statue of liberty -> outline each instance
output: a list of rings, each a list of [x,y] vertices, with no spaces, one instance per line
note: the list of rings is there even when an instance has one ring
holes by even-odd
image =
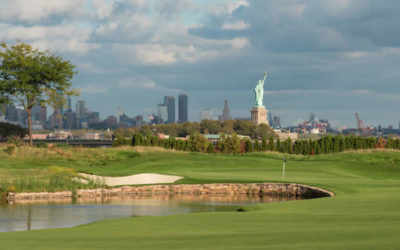
[[[264,87],[264,83],[266,79],[268,73],[264,72],[264,77],[263,79],[258,81],[258,83],[254,89],[255,95],[255,103],[254,107],[264,107],[263,104]]]

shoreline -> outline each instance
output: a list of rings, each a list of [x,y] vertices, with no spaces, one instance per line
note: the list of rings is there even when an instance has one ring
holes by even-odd
[[[108,189],[104,188],[92,189],[82,189],[74,191],[46,192],[18,193],[8,193],[6,200],[9,203],[16,203],[26,201],[53,201],[83,199],[94,199],[112,197],[124,197],[142,195],[172,195],[176,194],[197,195],[233,195],[231,194],[270,196],[283,196],[309,198],[332,197],[336,195],[333,192],[320,188],[307,185],[291,183],[223,183],[221,184],[173,184],[157,185],[135,186],[126,186]]]

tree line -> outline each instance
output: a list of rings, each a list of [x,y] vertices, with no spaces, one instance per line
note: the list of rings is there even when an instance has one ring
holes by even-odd
[[[181,151],[211,153],[218,153],[235,154],[257,152],[278,152],[290,154],[305,155],[314,155],[336,153],[352,150],[374,149],[381,148],[400,149],[400,140],[391,138],[387,140],[381,138],[353,136],[344,136],[340,135],[334,136],[328,135],[317,140],[297,140],[293,142],[290,138],[282,141],[278,138],[276,139],[272,136],[253,141],[247,138],[242,139],[235,133],[228,135],[224,133],[220,134],[219,139],[216,143],[212,143],[205,138],[202,134],[196,132],[191,134],[187,140],[177,139],[174,136],[167,139],[160,139],[155,135],[144,135],[140,133],[134,133],[132,137],[131,141],[125,139],[125,145],[140,146],[157,146]]]
[[[207,134],[221,134],[219,133],[230,134],[235,133],[241,135],[248,136],[252,138],[261,138],[266,137],[275,136],[274,132],[272,128],[264,124],[257,125],[250,121],[246,120],[228,120],[223,122],[219,121],[211,120],[203,120],[200,122],[187,122],[180,124],[176,123],[170,124],[165,124],[151,125],[147,124],[143,126],[137,131],[146,136],[150,135],[154,135],[162,133],[174,137],[185,137],[190,135],[194,133]],[[121,133],[122,131],[117,132]]]

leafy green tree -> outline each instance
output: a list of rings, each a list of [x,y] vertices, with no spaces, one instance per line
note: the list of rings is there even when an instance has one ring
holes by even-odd
[[[261,148],[258,140],[255,140],[254,143],[254,151],[257,152],[261,150]]]
[[[261,151],[267,151],[267,142],[265,137],[263,137],[262,140],[261,147]]]
[[[32,134],[32,108],[37,105],[44,106],[46,103],[56,108],[62,107],[65,103],[65,96],[71,96],[80,94],[77,90],[72,89],[71,79],[78,72],[74,71],[75,66],[68,61],[59,56],[52,54],[48,51],[40,51],[25,43],[19,43],[10,47],[4,42],[0,44],[0,98],[2,102],[7,102],[18,101],[28,113],[28,128],[31,146],[33,145]]]
[[[277,138],[275,151],[281,152],[281,142],[279,138]]]
[[[132,136],[132,146],[139,146],[144,145],[144,138],[145,140],[144,136],[140,133],[134,133]]]
[[[18,125],[16,125],[9,123],[4,122],[0,122],[0,138],[2,138],[6,139],[10,137],[15,136],[22,138],[29,132],[24,128]]]
[[[195,152],[206,152],[207,149],[210,142],[204,136],[199,133],[195,132],[196,133],[191,134],[188,140],[187,141],[187,145],[188,151]]]
[[[209,143],[208,147],[207,148],[207,153],[214,153],[214,147],[212,143]]]
[[[208,120],[202,120],[200,123],[200,129],[201,133],[206,134],[218,134],[222,132],[222,128],[221,123],[220,121]]]
[[[252,143],[250,139],[246,139],[245,142],[245,152],[248,153],[253,152],[253,148]]]
[[[270,151],[274,151],[274,145],[275,147],[274,142],[274,137],[272,136],[270,136],[269,140],[268,144],[269,142],[269,146],[268,147]]]

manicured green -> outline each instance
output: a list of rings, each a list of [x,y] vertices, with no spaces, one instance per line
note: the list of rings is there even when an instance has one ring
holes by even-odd
[[[262,204],[244,207],[245,212],[224,212],[188,214],[160,217],[143,217],[104,221],[66,229],[57,229],[7,233],[0,234],[0,249],[396,249],[400,248],[400,153],[396,151],[367,151],[358,153],[347,153],[318,156],[302,156],[286,155],[288,162],[286,166],[286,182],[303,183],[325,188],[335,192],[336,197]],[[33,153],[30,158],[17,157],[0,152],[0,173],[26,171],[33,168],[45,169],[53,165],[61,166],[101,175],[125,175],[146,172],[172,174],[185,176],[181,183],[244,182],[281,182],[282,159],[284,155],[276,154],[253,153],[242,155],[233,155],[167,152],[133,152],[131,148],[123,149],[100,149],[71,151],[71,157],[65,156],[69,149],[65,149],[64,155],[52,154],[44,163],[32,155],[45,152]]]

